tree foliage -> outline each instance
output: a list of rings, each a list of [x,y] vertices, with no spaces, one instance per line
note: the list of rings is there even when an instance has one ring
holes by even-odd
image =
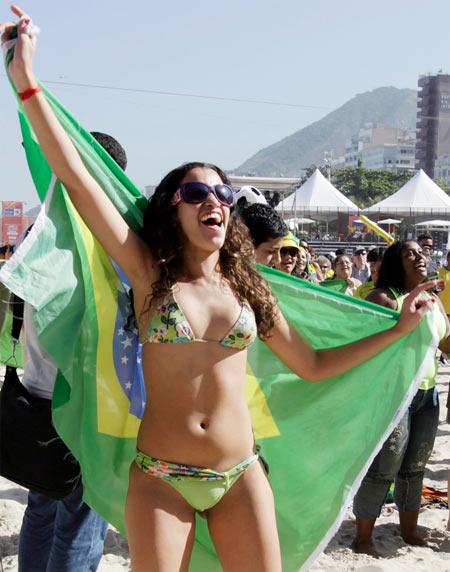
[[[354,168],[345,168],[337,170],[333,173],[332,180],[333,184],[346,196],[361,208],[366,208],[388,197],[398,190],[412,177],[412,173],[385,171],[387,170],[367,169],[360,166]]]
[[[445,180],[439,178],[435,178],[434,181],[436,184],[448,194],[450,194],[450,185],[444,181]]]

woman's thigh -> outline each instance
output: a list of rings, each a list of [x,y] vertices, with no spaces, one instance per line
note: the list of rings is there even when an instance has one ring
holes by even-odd
[[[235,572],[237,570],[248,571],[252,570],[276,572],[281,570],[281,557],[276,522],[273,494],[265,473],[260,463],[256,462],[247,470],[225,495],[219,503],[207,512],[208,527],[220,561],[225,571]]]
[[[419,391],[420,400],[414,409],[411,413],[410,428],[408,444],[399,473],[402,474],[409,474],[419,472],[423,472],[432,452],[439,421],[439,402],[437,392],[435,388],[425,391]]]
[[[410,424],[410,414],[409,409],[389,436],[378,453],[368,471],[367,476],[370,480],[380,480],[384,482],[391,482],[395,477],[400,468],[409,442]]]
[[[167,483],[158,478],[149,476],[144,473],[133,463],[130,472],[130,481],[126,504],[126,524],[131,558],[132,570],[138,572],[151,570],[161,572],[165,571],[170,572],[181,570],[188,570],[195,534],[195,515],[194,511],[178,492]]]

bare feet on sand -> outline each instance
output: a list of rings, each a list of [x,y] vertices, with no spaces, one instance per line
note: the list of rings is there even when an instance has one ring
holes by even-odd
[[[418,534],[417,532],[414,533],[407,536],[406,535],[402,535],[402,537],[405,543],[414,546],[423,546],[425,547],[429,545],[426,539]]]
[[[358,554],[366,554],[375,558],[380,558],[380,554],[376,550],[371,540],[359,540],[355,538],[351,545],[353,551]]]

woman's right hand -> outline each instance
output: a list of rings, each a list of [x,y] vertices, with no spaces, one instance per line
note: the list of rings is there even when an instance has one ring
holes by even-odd
[[[70,137],[56,116],[44,92],[35,91],[32,96],[23,100],[25,113],[33,129],[41,149],[56,178],[65,186],[73,204],[91,231],[101,243],[109,255],[121,266],[133,285],[135,292],[140,288],[146,287],[157,279],[157,266],[153,261],[148,247],[140,237],[132,231],[98,182],[87,169]],[[33,63],[36,44],[36,37],[26,29],[31,20],[19,7],[12,5],[12,12],[21,19],[17,26],[17,40],[15,44],[14,56],[9,66],[9,72],[19,94],[24,91],[39,87],[33,73]],[[6,42],[14,38],[16,24],[9,22],[0,26],[1,42]]]
[[[17,24],[9,22],[0,25],[0,31],[2,44],[10,40],[13,36],[14,31],[17,25],[17,39],[14,51],[14,56],[9,65],[8,71],[13,82],[18,92],[24,91],[31,87],[36,87],[37,83],[33,71],[33,64],[34,56],[37,40],[35,35],[30,36],[27,32],[27,27],[31,21],[29,17],[22,9],[15,5],[11,5],[11,11],[21,19]]]
[[[426,290],[431,290],[440,281],[434,280],[430,280],[420,284],[413,289],[404,300],[400,317],[395,327],[399,331],[404,335],[415,329],[423,317],[432,307],[434,303],[434,299],[424,294]]]

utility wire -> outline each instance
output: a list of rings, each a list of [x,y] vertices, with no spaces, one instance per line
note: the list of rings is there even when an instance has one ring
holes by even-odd
[[[204,99],[215,101],[242,103],[257,104],[284,107],[311,109],[319,110],[332,111],[337,109],[333,107],[309,105],[297,103],[282,102],[267,100],[225,97],[200,94],[144,89],[146,88],[129,88],[118,86],[85,83],[67,82],[55,80],[43,80],[44,83],[74,87],[78,87],[137,93],[144,93],[158,95]],[[439,116],[424,116],[419,118],[430,119],[447,121],[450,119]],[[6,74],[0,74],[2,75],[6,77]]]
[[[127,99],[113,95],[110,96],[84,92],[83,96],[97,99],[101,98],[102,101],[117,102],[159,110],[168,111],[172,113],[178,113],[196,116],[206,117],[216,119],[230,121],[235,121],[241,123],[246,123],[256,125],[271,127],[275,127],[279,124],[272,122],[262,121],[256,121],[246,118],[215,114],[198,111],[193,111],[181,108],[169,107],[165,105],[158,105],[150,103],[146,101],[140,101]],[[69,88],[68,93],[80,95],[79,90]]]
[[[324,110],[330,110],[335,109],[330,107],[309,105],[294,103],[265,100],[238,98],[215,96],[210,95],[189,93],[158,90],[153,90],[142,88],[129,88],[118,86],[60,81],[56,80],[42,80],[45,84],[61,85],[65,86],[89,88],[137,93],[142,93],[180,97],[184,97],[201,99],[205,99],[217,101],[258,104],[286,107],[301,108]]]

